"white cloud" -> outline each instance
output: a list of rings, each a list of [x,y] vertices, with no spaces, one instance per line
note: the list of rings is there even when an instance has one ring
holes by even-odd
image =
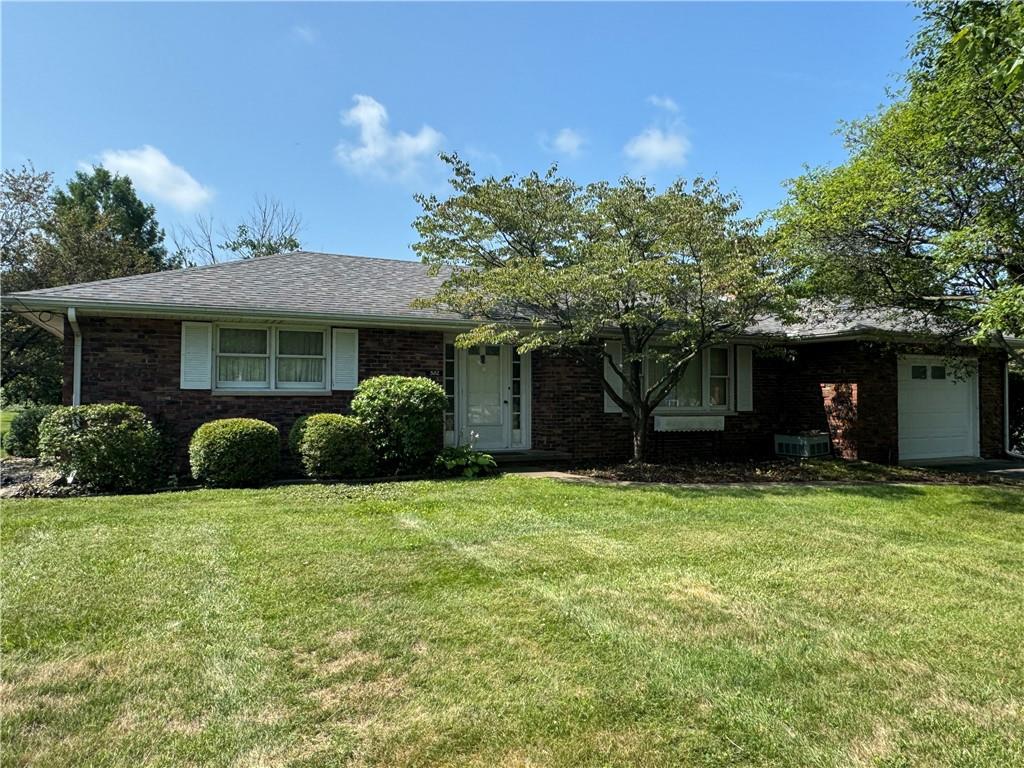
[[[678,167],[684,164],[691,147],[690,140],[677,128],[662,129],[652,126],[630,139],[624,147],[625,155],[642,171],[649,171],[661,168]]]
[[[213,198],[213,190],[201,184],[182,167],[171,162],[165,154],[155,147],[145,144],[142,148],[127,150],[107,150],[101,153],[100,158],[102,165],[111,171],[129,177],[138,189],[158,200],[167,202],[184,211],[193,210],[208,203]]]
[[[311,45],[317,41],[319,36],[317,30],[307,25],[296,24],[292,26],[291,33],[294,38],[304,43]]]
[[[551,146],[556,151],[562,154],[570,156],[576,156],[579,152],[585,142],[584,137],[578,132],[570,128],[563,128],[555,136]]]
[[[391,133],[388,126],[389,118],[385,106],[370,96],[358,94],[353,97],[356,105],[342,114],[342,124],[356,128],[359,135],[358,143],[340,141],[335,151],[338,161],[352,172],[407,183],[417,183],[422,160],[436,154],[440,148],[444,137],[440,132],[425,124],[415,135],[401,131]]]
[[[647,100],[650,104],[658,108],[672,113],[676,113],[679,111],[679,107],[675,100],[670,97],[666,96],[650,95]]]

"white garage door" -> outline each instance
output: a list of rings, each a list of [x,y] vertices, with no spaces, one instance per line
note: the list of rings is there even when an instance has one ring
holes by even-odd
[[[976,364],[968,362],[967,366],[952,366],[942,357],[908,355],[900,357],[898,363],[898,403],[899,457],[901,461],[923,459],[975,456],[979,455]]]

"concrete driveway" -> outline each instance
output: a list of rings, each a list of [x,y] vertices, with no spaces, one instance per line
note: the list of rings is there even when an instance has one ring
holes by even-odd
[[[994,459],[954,459],[956,460],[913,463],[907,465],[939,469],[971,474],[1003,476],[1015,480],[1024,482],[1024,459],[1018,460]]]

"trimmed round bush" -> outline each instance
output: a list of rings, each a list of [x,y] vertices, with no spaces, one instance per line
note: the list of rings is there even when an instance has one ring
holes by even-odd
[[[280,436],[277,428],[265,421],[247,418],[234,418],[210,421],[199,427],[192,436],[189,446],[189,457],[193,477],[205,485],[217,487],[248,487],[266,484],[276,476],[280,458]]]
[[[443,441],[443,416],[446,400],[443,387],[425,377],[379,376],[365,380],[359,384],[352,402],[352,412],[366,427],[381,466],[385,471],[399,473],[421,471],[428,467],[440,449]]]
[[[52,405],[28,406],[13,416],[8,433],[4,437],[3,447],[11,456],[34,458],[39,455],[39,425],[44,418],[52,413],[58,406]]]
[[[39,427],[39,457],[43,462],[51,464],[67,477],[98,490],[123,492],[148,490],[155,486],[163,459],[160,435],[139,407],[126,404],[107,404],[59,407],[41,420]]]
[[[332,413],[321,413],[306,417],[301,433],[298,449],[304,471],[310,477],[318,479],[349,479],[369,476],[375,468],[376,458],[371,447],[367,430],[357,418]]]

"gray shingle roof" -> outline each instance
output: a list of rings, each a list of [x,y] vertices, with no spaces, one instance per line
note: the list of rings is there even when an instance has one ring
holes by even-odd
[[[350,320],[461,324],[469,322],[455,313],[411,307],[414,300],[431,296],[443,281],[443,276],[432,276],[425,264],[409,261],[298,251],[206,266],[21,292],[3,297],[3,304],[12,308],[57,310],[70,306],[98,313],[120,309],[143,313],[148,310],[162,314],[191,313],[312,316]],[[762,318],[747,330],[748,335],[805,340],[864,334],[932,335],[941,330],[924,314],[904,311],[860,311],[833,305],[803,306],[803,322],[785,325],[776,318]]]
[[[4,303],[16,304],[20,299],[28,305],[50,302],[65,305],[111,305],[161,307],[167,310],[201,309],[265,313],[274,312],[304,314],[450,320],[459,316],[429,309],[414,309],[411,305],[414,299],[432,296],[443,277],[430,275],[426,266],[418,262],[298,251],[181,270],[174,270],[11,294]]]

